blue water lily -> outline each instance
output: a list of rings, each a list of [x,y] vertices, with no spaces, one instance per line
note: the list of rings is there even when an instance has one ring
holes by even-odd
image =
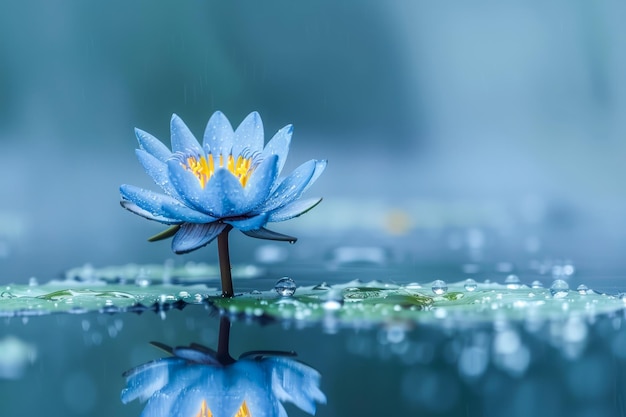
[[[247,352],[237,360],[221,361],[218,353],[207,347],[196,344],[186,347],[173,348],[159,343],[154,343],[174,356],[147,363],[125,373],[127,383],[120,397],[125,404],[136,399],[148,402],[141,415],[145,417],[187,417],[191,416],[214,417],[252,416],[257,417],[286,417],[287,413],[282,403],[288,401],[309,414],[315,414],[317,404],[326,404],[326,397],[319,387],[321,376],[315,369],[290,357],[281,355],[277,356],[277,352]]]
[[[208,244],[221,234],[235,228],[252,237],[264,239],[295,241],[293,237],[265,229],[267,222],[279,222],[299,216],[318,204],[322,198],[301,199],[302,194],[314,183],[326,167],[326,160],[311,160],[301,165],[285,178],[280,177],[290,145],[292,126],[288,125],[278,131],[265,146],[262,120],[257,112],[250,113],[234,131],[225,115],[218,111],[210,117],[201,145],[178,115],[173,115],[171,121],[171,150],[153,136],[139,129],[135,130],[140,148],[136,150],[137,157],[147,172],[163,192],[158,193],[130,185],[121,185],[122,206],[132,212],[148,219],[173,226],[151,240],[173,236],[172,249],[175,253],[187,253]]]

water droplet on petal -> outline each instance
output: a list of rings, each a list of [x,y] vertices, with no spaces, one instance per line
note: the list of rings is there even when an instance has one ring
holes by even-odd
[[[447,283],[445,281],[441,280],[435,280],[432,284],[432,291],[437,295],[442,295],[446,293],[448,289]]]
[[[275,285],[274,289],[280,296],[285,297],[290,297],[295,293],[296,289],[296,284],[294,280],[288,277],[284,277],[279,279]]]
[[[567,282],[563,280],[557,279],[552,284],[550,288],[551,295],[555,298],[563,298],[567,296],[569,291],[569,286]]]
[[[29,277],[28,285],[31,287],[37,286],[38,285],[38,281],[36,277],[31,277],[30,279]]]
[[[543,285],[541,281],[537,280],[536,280],[532,282],[531,287],[532,288],[543,288]]]
[[[468,278],[465,282],[464,287],[466,291],[471,292],[475,291],[477,288],[477,284],[475,280],[471,278]]]
[[[518,276],[513,274],[511,274],[507,276],[505,280],[505,284],[508,289],[519,289],[521,285],[520,280]]]

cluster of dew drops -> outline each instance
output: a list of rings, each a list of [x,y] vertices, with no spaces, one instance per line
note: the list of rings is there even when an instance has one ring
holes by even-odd
[[[549,288],[550,294],[555,298],[563,298],[567,296],[570,290],[568,282],[561,278],[555,278]],[[504,279],[504,284],[507,289],[514,290],[522,288],[523,284],[518,276],[514,274],[510,274]],[[431,290],[435,295],[442,296],[448,292],[448,284],[443,280],[438,279],[432,282]],[[473,292],[477,290],[479,286],[478,282],[472,278],[468,278],[463,283],[464,290],[468,292]],[[586,295],[592,292],[586,285],[582,284],[577,286],[576,291],[581,295]],[[531,283],[530,288],[537,289],[543,288],[542,281],[536,280]],[[573,275],[573,265],[571,270],[567,269],[565,274],[561,274],[564,278]],[[488,279],[484,284],[492,284]]]

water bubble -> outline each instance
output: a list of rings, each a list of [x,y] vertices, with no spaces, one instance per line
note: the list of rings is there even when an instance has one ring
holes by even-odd
[[[151,283],[150,279],[146,277],[137,277],[135,281],[135,284],[140,287],[146,287],[150,285]]]
[[[531,284],[531,288],[535,288],[535,289],[539,288],[543,288],[543,284],[542,282],[538,280],[534,280]]]
[[[506,277],[505,282],[507,288],[510,289],[519,289],[521,285],[520,280],[518,276],[513,274],[511,274]]]
[[[448,289],[448,287],[445,281],[441,280],[435,280],[432,284],[432,291],[437,295],[442,295],[446,293]]]
[[[563,280],[557,279],[552,284],[550,288],[551,295],[555,298],[563,298],[567,296],[569,291],[569,287],[568,283]]]
[[[275,285],[274,289],[280,296],[285,297],[290,297],[295,293],[296,289],[296,284],[294,280],[288,277],[284,277],[279,279]]]
[[[322,307],[325,311],[336,311],[340,309],[341,309],[342,303],[342,302],[338,300],[334,300],[330,299],[332,300],[327,300],[323,302]]]
[[[329,290],[332,288],[325,282],[323,282],[317,285],[312,288],[314,290]]]
[[[477,288],[477,284],[475,280],[470,278],[465,281],[464,287],[466,291],[471,292],[475,291]]]
[[[37,278],[35,277],[31,277],[28,282],[28,286],[33,287],[38,285],[39,284]]]
[[[585,295],[589,294],[589,289],[586,285],[582,284],[580,284],[576,289],[577,292],[581,295]]]
[[[330,312],[340,310],[344,303],[343,293],[339,290],[333,289],[334,290],[329,290],[323,299],[323,302],[321,306],[325,311]]]

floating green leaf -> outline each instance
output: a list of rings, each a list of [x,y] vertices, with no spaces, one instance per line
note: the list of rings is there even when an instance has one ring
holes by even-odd
[[[429,285],[421,286],[416,284],[398,285],[374,281],[367,283],[356,281],[332,285],[300,286],[292,296],[281,296],[275,291],[255,291],[237,295],[233,298],[223,298],[210,275],[213,267],[202,263],[177,268],[170,265],[130,265],[97,269],[89,267],[69,271],[65,280],[51,282],[41,285],[11,285],[0,289],[0,316],[38,315],[56,312],[79,313],[91,311],[110,312],[160,310],[192,304],[207,304],[225,314],[264,320],[296,321],[303,324],[329,323],[346,326],[395,321],[418,323],[450,321],[539,320],[610,313],[623,310],[626,305],[624,298],[600,293],[590,290],[573,291],[565,289],[530,288],[524,285],[509,286],[492,283],[478,284],[476,288],[466,289],[463,282],[448,284],[446,293],[434,294]],[[243,276],[247,270],[250,277],[255,268],[245,267],[234,270]]]

